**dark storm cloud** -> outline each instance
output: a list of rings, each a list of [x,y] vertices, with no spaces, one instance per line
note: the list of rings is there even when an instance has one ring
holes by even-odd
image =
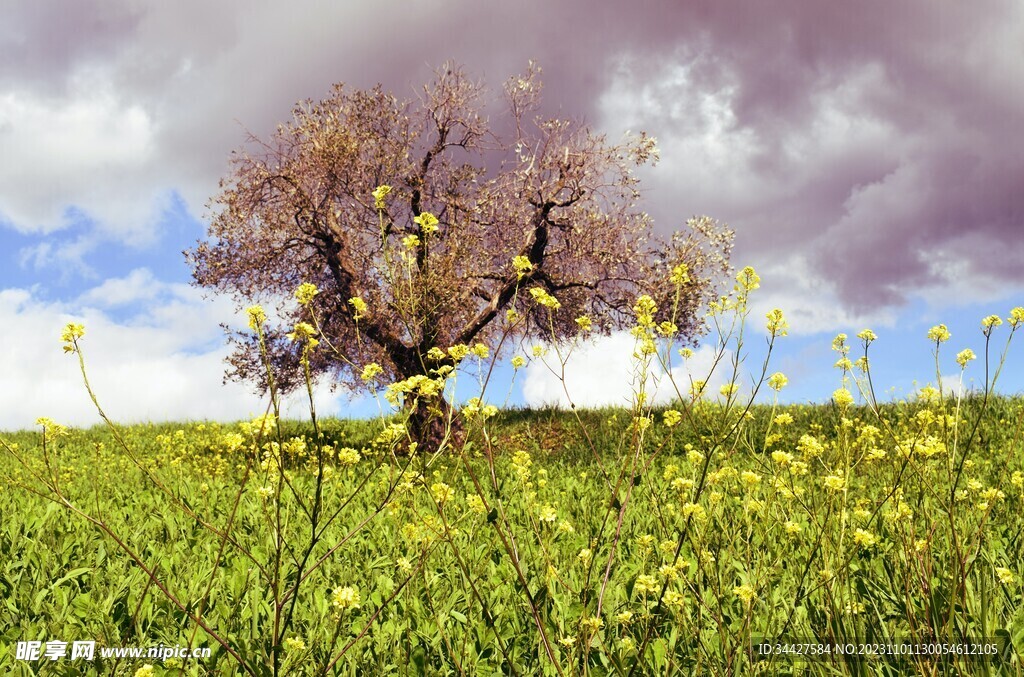
[[[494,88],[533,59],[543,65],[547,112],[581,117],[616,136],[627,127],[647,129],[662,141],[664,163],[645,175],[649,210],[666,231],[697,211],[728,220],[738,231],[737,263],[804,261],[809,275],[833,285],[838,298],[851,308],[900,303],[919,291],[1000,279],[1020,289],[1024,193],[1024,15],[1018,2],[999,0],[968,4],[952,2],[673,2],[596,3],[585,0],[507,3],[434,1],[385,5],[352,2],[314,3],[25,3],[11,11],[0,34],[2,88],[49,97],[84,68],[103,74],[125,101],[150,113],[158,139],[159,154],[138,174],[156,189],[179,188],[196,211],[215,189],[229,151],[243,143],[246,129],[266,135],[298,99],[323,96],[334,80],[365,88],[379,82],[399,95],[412,96],[437,65],[454,58]]]

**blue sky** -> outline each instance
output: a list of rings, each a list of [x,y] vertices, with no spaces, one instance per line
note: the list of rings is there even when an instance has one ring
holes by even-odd
[[[99,420],[82,390],[75,362],[61,353],[58,336],[67,320],[85,321],[90,372],[111,416],[121,420],[240,418],[261,411],[262,403],[241,384],[220,385],[226,351],[219,322],[244,326],[230,300],[204,298],[180,253],[205,235],[206,208],[233,150],[285,120],[297,99],[322,97],[336,80],[363,87],[378,83],[405,96],[430,77],[430,69],[451,57],[494,86],[535,58],[543,67],[548,110],[580,117],[613,137],[641,128],[658,137],[662,162],[641,175],[645,206],[664,233],[694,214],[711,214],[736,230],[735,266],[754,265],[763,281],[752,302],[747,375],[763,358],[763,313],[777,306],[789,317],[791,335],[779,340],[772,368],[789,376],[784,401],[824,401],[840,383],[830,340],[869,327],[880,337],[870,350],[878,394],[902,398],[935,376],[927,328],[945,322],[953,335],[940,356],[943,377],[959,377],[955,353],[968,347],[983,356],[980,319],[1024,304],[1024,141],[1022,137],[1024,9],[1017,3],[991,1],[970,9],[951,2],[866,3],[857,9],[796,3],[648,3],[583,11],[583,1],[490,8],[467,2],[427,2],[384,20],[367,5],[315,2],[304,15],[267,1],[235,6],[185,2],[169,6],[67,1],[17,5],[0,31],[0,335],[0,429],[30,426],[38,415],[85,426]],[[625,401],[629,390],[625,341],[616,337],[578,354],[571,369],[573,399],[581,405]],[[510,402],[517,405],[557,400],[561,385],[541,366],[534,364],[517,375]],[[1000,382],[1003,392],[1024,392],[1024,347],[1012,345]],[[321,411],[369,416],[377,406],[364,399],[351,404],[322,384]],[[505,366],[496,373],[491,399],[504,402],[512,371]],[[981,358],[966,370],[965,381],[980,388],[984,372]],[[994,331],[995,360],[1010,330],[1006,324]],[[475,30],[457,30],[443,18],[452,11]]]

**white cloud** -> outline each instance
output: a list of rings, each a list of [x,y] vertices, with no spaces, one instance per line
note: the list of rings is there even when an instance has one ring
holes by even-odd
[[[831,286],[810,273],[805,259],[796,257],[785,265],[772,265],[761,268],[757,271],[761,278],[761,288],[752,292],[750,300],[750,322],[754,330],[766,334],[766,313],[775,308],[781,309],[789,325],[789,333],[795,335],[815,334],[824,332],[859,331],[864,328],[894,327],[898,313],[894,307],[879,307],[862,312],[858,312],[843,305]]]
[[[97,220],[103,229],[108,229],[137,242],[148,238],[147,227],[167,207],[170,187],[153,185],[142,171],[159,160],[156,144],[157,123],[143,107],[116,95],[108,82],[97,76],[80,76],[65,95],[46,97],[18,89],[0,93],[0,153],[5,157],[0,169],[0,181],[5,187],[0,194],[0,215],[20,231],[48,233],[65,227],[67,210],[74,207]]]
[[[607,406],[630,406],[640,383],[634,352],[634,338],[625,332],[617,332],[580,345],[569,354],[563,347],[564,367],[552,346],[547,346],[546,364],[535,361],[526,368],[522,394],[527,405],[533,407],[552,405],[565,408],[574,403],[577,407],[592,408]],[[655,403],[664,404],[681,394],[687,397],[692,379],[707,380],[706,392],[713,394],[731,378],[731,352],[726,350],[720,363],[712,370],[716,353],[712,346],[700,346],[686,362],[672,368],[670,377],[658,367],[647,388]],[[743,387],[744,375],[742,368],[737,380]],[[672,365],[683,361],[675,353]]]
[[[82,343],[90,381],[105,412],[117,422],[212,419],[233,421],[263,412],[267,401],[253,394],[247,386],[237,383],[221,384],[226,353],[218,323],[229,319],[241,324],[226,299],[204,302],[199,291],[184,285],[161,283],[143,268],[122,279],[109,280],[82,295],[79,303],[44,302],[25,289],[0,290],[0,326],[5,327],[0,354],[0,373],[4,373],[4,385],[0,392],[0,429],[30,428],[37,417],[46,416],[68,425],[91,425],[101,421],[85,390],[76,357],[62,353],[59,339],[62,327],[71,321],[84,323],[87,331]],[[317,412],[323,415],[339,414],[346,402],[345,396],[323,384],[316,389]],[[128,321],[115,321],[103,308],[144,299],[151,303]],[[285,414],[296,419],[308,416],[304,394],[297,394],[287,400]],[[138,281],[141,294],[133,298],[127,288]]]

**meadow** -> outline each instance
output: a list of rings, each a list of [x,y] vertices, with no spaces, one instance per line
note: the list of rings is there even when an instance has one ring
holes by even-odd
[[[956,395],[957,389],[926,386],[904,401],[878,403],[873,396],[868,358],[873,332],[860,332],[863,356],[852,362],[849,337],[835,337],[839,387],[826,405],[753,404],[734,378],[710,395],[703,380],[678,385],[676,402],[653,407],[645,390],[646,377],[669,350],[649,299],[636,305],[638,389],[632,409],[504,410],[471,399],[458,410],[464,429],[437,451],[413,443],[401,415],[370,421],[277,419],[272,395],[267,414],[252,421],[102,427],[77,431],[40,418],[39,430],[2,435],[0,507],[0,669],[9,674],[330,675],[1019,674],[1024,650],[1020,541],[1024,526],[1024,398],[994,395],[998,353],[983,390]],[[94,640],[98,646],[210,647],[208,658],[118,658],[18,660],[17,642]],[[736,298],[711,309],[721,355],[740,360],[747,292],[757,287],[747,270],[740,274]],[[389,385],[389,400],[428,403],[442,394],[453,369]],[[69,325],[62,339],[86,372],[79,325]],[[487,360],[489,349],[466,345],[448,350],[457,360]],[[767,316],[768,347],[787,330],[780,310]],[[786,376],[768,373],[768,356],[756,388],[780,391]],[[937,353],[949,335],[941,325],[928,334]],[[1024,318],[1017,308],[1008,319],[1011,337]],[[987,338],[1003,320],[986,318],[982,326]],[[252,328],[259,336],[265,316],[252,310]],[[956,358],[964,369],[976,357],[963,350]],[[729,303],[738,323],[719,322]],[[317,336],[309,324],[298,339]]]

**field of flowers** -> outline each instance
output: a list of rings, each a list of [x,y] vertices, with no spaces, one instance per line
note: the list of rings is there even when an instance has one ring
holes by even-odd
[[[636,305],[638,391],[632,409],[503,411],[471,399],[458,412],[465,430],[438,452],[412,443],[400,416],[374,421],[279,421],[272,412],[251,422],[69,429],[43,418],[38,431],[3,435],[0,505],[0,671],[16,674],[354,674],[668,675],[677,674],[1019,674],[1024,650],[1021,537],[1024,527],[1024,399],[992,395],[998,358],[984,389],[958,398],[929,385],[906,401],[879,404],[874,399],[867,355],[874,333],[857,335],[863,354],[851,360],[852,341],[843,334],[834,340],[840,384],[828,405],[753,405],[734,378],[710,397],[702,380],[679,385],[673,405],[653,408],[645,391],[647,377],[672,349],[670,328],[655,323],[653,302],[644,297]],[[95,640],[97,645],[211,647],[206,659],[18,660],[17,642]],[[721,356],[741,354],[747,294],[757,287],[753,270],[742,271],[733,297],[721,300],[711,314]],[[387,389],[396,402],[439,397],[455,373],[442,368]],[[69,324],[63,337],[68,352],[82,358],[83,327]],[[784,374],[768,375],[767,358],[757,387],[777,392],[787,385]],[[448,351],[459,360],[486,360],[487,347],[457,346]],[[780,310],[767,314],[769,346],[787,330]],[[937,352],[949,336],[941,324],[928,334]],[[296,337],[315,348],[315,318]],[[1024,310],[1015,309],[1008,319],[1011,335],[1024,321]],[[994,315],[981,323],[987,338],[1004,322]],[[262,310],[251,309],[252,328],[260,333]],[[976,357],[966,350],[956,357],[963,369]],[[557,310],[555,299],[537,293],[537,302]]]

